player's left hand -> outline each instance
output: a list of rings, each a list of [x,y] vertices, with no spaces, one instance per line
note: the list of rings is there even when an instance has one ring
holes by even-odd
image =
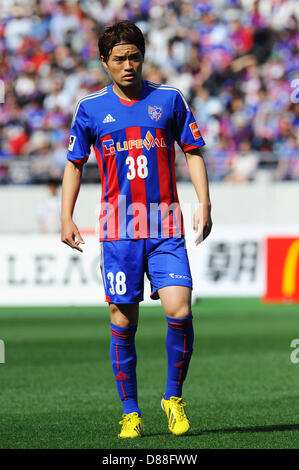
[[[193,228],[196,233],[195,241],[195,245],[197,245],[205,239],[210,233],[212,228],[211,209],[211,204],[201,203],[199,207],[194,214],[193,219]]]

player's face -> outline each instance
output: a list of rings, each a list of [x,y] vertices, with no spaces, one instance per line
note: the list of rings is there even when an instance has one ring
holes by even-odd
[[[103,65],[109,72],[113,81],[120,87],[123,88],[139,86],[142,78],[142,71],[143,57],[139,49],[134,44],[126,44],[122,45],[114,46],[106,63],[102,60]]]

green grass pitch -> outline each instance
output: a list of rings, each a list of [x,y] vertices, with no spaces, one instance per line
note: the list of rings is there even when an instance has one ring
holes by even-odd
[[[191,362],[183,396],[187,403],[186,410],[191,422],[191,433],[182,437],[173,436],[168,431],[166,418],[160,407],[160,401],[166,382],[166,354],[165,349],[166,323],[161,307],[142,307],[136,341],[138,356],[137,370],[140,406],[144,417],[145,432],[143,439],[123,440],[117,438],[122,411],[116,388],[109,357],[110,327],[107,308],[0,308],[0,338],[5,341],[6,363],[0,365],[1,388],[0,395],[0,448],[5,449],[201,449],[254,449],[299,448],[299,365],[291,362],[291,341],[299,336],[299,305],[266,305],[257,299],[202,299],[193,306],[195,334],[194,352]]]

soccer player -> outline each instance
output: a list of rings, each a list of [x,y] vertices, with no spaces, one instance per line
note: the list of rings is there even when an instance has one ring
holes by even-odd
[[[131,21],[120,21],[105,29],[99,39],[100,60],[112,79],[112,84],[80,100],[74,114],[62,190],[62,241],[82,253],[83,239],[72,217],[80,186],[83,165],[87,160],[93,144],[98,163],[102,186],[100,221],[101,269],[106,297],[110,309],[111,331],[111,360],[118,392],[124,410],[120,438],[141,437],[143,430],[143,423],[137,397],[135,336],[138,322],[139,302],[143,300],[143,283],[145,272],[152,286],[152,298],[160,298],[168,325],[166,344],[168,367],[166,389],[161,402],[162,408],[167,417],[169,430],[174,434],[181,435],[187,432],[190,425],[184,409],[186,404],[182,398],[182,388],[187,372],[193,349],[193,331],[191,305],[192,282],[185,242],[183,222],[176,187],[174,159],[174,144],[176,140],[185,153],[191,178],[200,204],[194,215],[195,244],[207,237],[212,227],[210,198],[205,164],[199,148],[205,144],[189,105],[180,91],[172,87],[149,82],[142,79],[142,68],[145,50],[145,42],[141,30]]]

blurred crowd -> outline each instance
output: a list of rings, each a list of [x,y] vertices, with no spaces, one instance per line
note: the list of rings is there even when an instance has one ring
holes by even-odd
[[[180,88],[190,102],[206,144],[205,155],[210,181],[239,182],[266,178],[267,181],[299,180],[299,38],[298,34],[299,4],[298,0],[196,0],[192,1],[146,0],[18,0],[1,0],[0,9],[0,145],[0,183],[44,183],[49,177],[61,179],[65,163],[72,115],[77,101],[85,95],[101,89],[110,82],[98,59],[98,35],[106,25],[120,19],[130,19],[140,27],[146,38],[144,78],[159,83],[164,83]],[[92,153],[84,171],[84,182],[95,182],[99,180],[95,157]],[[184,156],[178,148],[176,163],[178,180],[189,180],[189,175]]]

